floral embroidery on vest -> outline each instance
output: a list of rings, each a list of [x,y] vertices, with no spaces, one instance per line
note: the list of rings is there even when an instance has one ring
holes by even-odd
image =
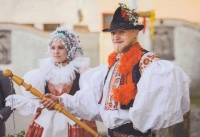
[[[144,71],[151,63],[160,59],[161,58],[154,53],[150,52],[149,52],[144,55],[143,56],[140,62],[140,66],[139,64],[140,68],[139,71],[140,69],[140,73],[141,75]]]

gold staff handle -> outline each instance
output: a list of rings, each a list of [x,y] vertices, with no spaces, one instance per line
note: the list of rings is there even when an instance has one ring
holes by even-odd
[[[5,70],[3,73],[5,77],[11,77],[12,80],[19,86],[21,85],[25,87],[26,90],[29,91],[34,95],[40,98],[41,99],[48,99],[53,100],[49,98],[44,96],[44,94],[41,94],[38,90],[34,88],[29,84],[25,83],[23,79],[15,75],[13,75],[11,70]],[[98,133],[82,122],[75,117],[67,111],[61,107],[61,105],[55,102],[54,103],[54,109],[58,111],[59,112],[60,112],[75,122],[80,126],[89,132],[96,137],[103,137]]]

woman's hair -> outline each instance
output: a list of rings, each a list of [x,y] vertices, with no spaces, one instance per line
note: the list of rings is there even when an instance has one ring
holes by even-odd
[[[47,49],[47,54],[50,55],[51,51],[51,45],[53,41],[61,41],[65,47],[67,49],[68,53],[67,59],[72,60],[76,57],[78,57],[82,56],[83,53],[80,42],[77,35],[71,30],[66,27],[62,26],[62,27],[55,28],[57,29],[51,33],[50,36],[50,40],[49,45]]]

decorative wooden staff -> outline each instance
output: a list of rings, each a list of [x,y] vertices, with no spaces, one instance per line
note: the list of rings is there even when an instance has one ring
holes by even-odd
[[[46,99],[53,100],[49,98],[44,96],[44,94],[41,94],[38,90],[34,88],[29,84],[25,83],[23,79],[15,75],[13,75],[11,70],[5,70],[3,73],[5,77],[11,77],[12,80],[19,86],[21,85],[25,87],[26,90],[29,91],[34,95],[40,98],[41,99]],[[75,122],[80,126],[89,132],[96,137],[103,137],[98,133],[96,132],[88,126],[79,120],[67,111],[61,107],[61,105],[55,102],[54,103],[54,109],[58,111],[59,112],[60,112]]]

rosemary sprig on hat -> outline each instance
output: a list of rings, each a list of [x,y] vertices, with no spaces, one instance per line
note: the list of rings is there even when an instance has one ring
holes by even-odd
[[[121,8],[121,14],[124,19],[127,23],[128,20],[130,25],[131,23],[134,27],[135,26],[138,24],[138,19],[139,15],[136,11],[135,13],[135,9],[132,9],[132,10],[125,5],[126,4],[120,3],[119,4]]]

